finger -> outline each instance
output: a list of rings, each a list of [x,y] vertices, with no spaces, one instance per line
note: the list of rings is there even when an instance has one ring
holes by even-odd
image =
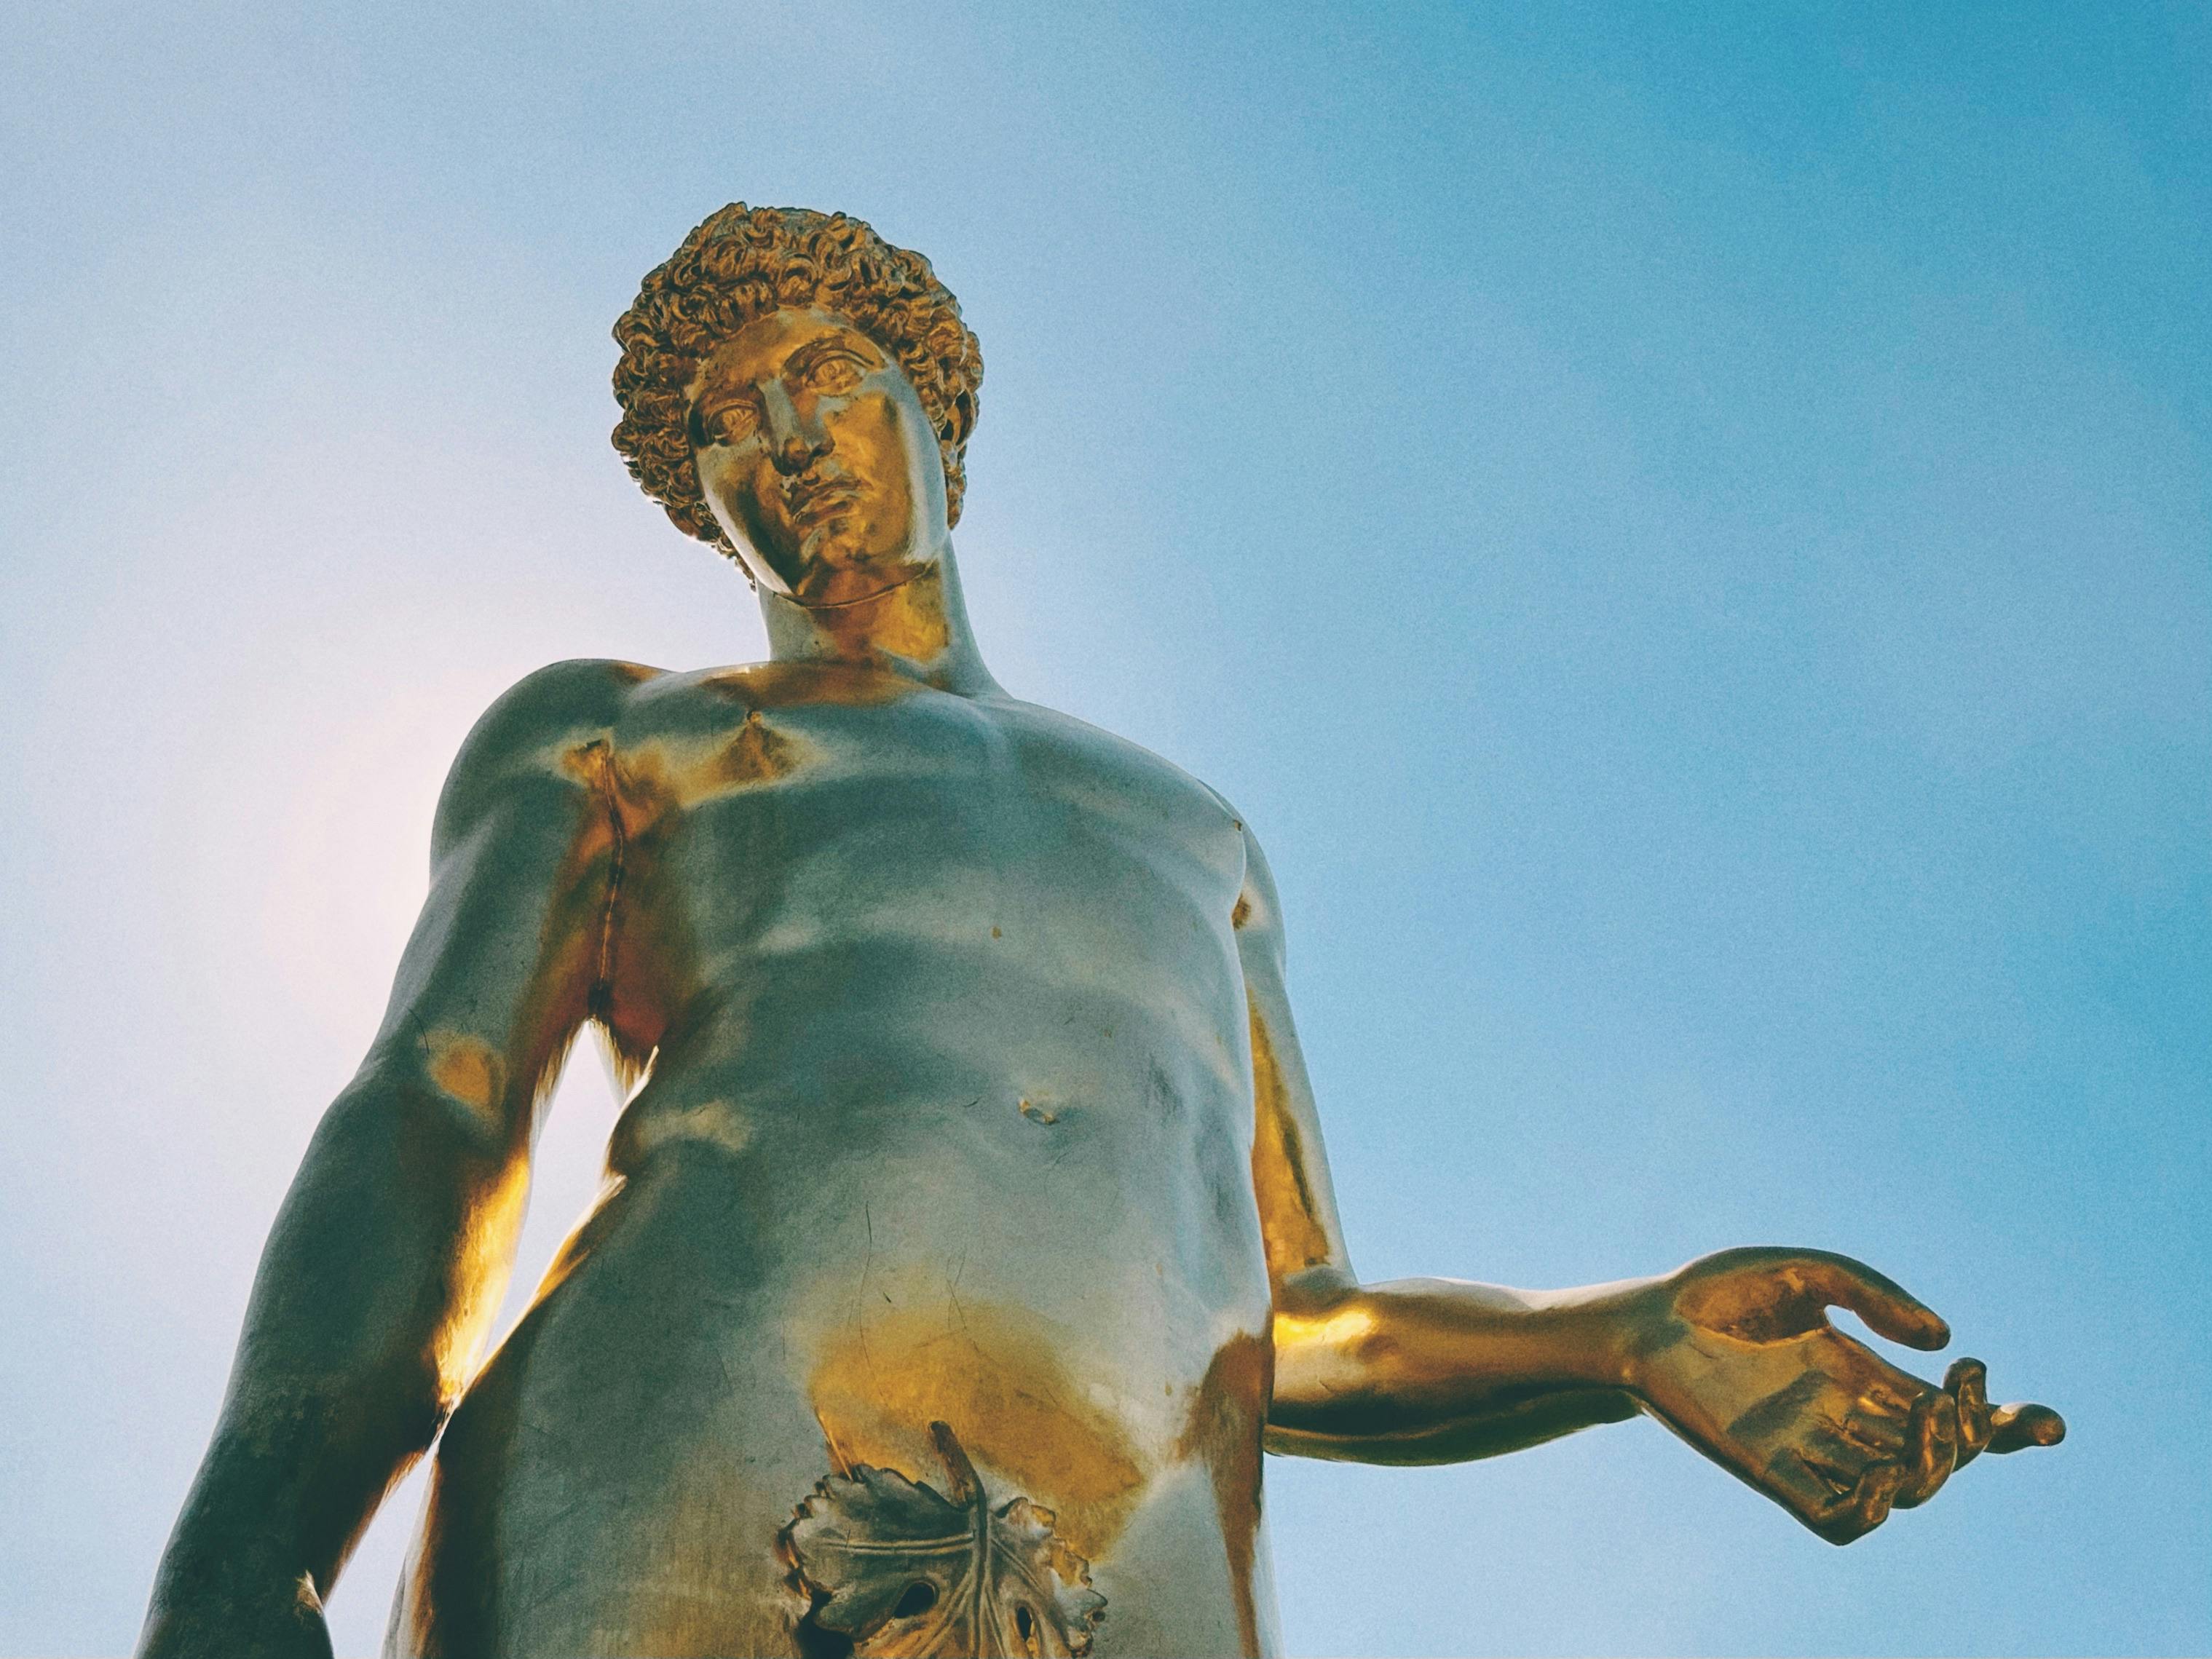
[[[1850,1258],[1824,1252],[1805,1252],[1790,1265],[1806,1287],[1832,1305],[1847,1308],[1881,1336],[1923,1350],[1940,1349],[1950,1340],[1948,1327],[1940,1316],[1885,1275]]]
[[[1905,1477],[1905,1472],[1898,1463],[1881,1462],[1868,1467],[1855,1488],[1814,1530],[1828,1541],[1839,1545],[1847,1544],[1878,1527],[1887,1518],[1898,1492]]]
[[[1897,1462],[1899,1449],[1895,1444],[1881,1453],[1871,1450],[1843,1431],[1822,1427],[1802,1431],[1796,1449],[1803,1465],[1828,1486],[1830,1497],[1845,1497],[1856,1490],[1866,1470],[1877,1462]]]
[[[1757,1476],[1755,1483],[1789,1510],[1807,1528],[1829,1541],[1842,1543],[1858,1534],[1849,1530],[1844,1536],[1832,1535],[1838,1520],[1846,1520],[1858,1478],[1832,1461],[1784,1449]]]
[[[1854,1410],[1844,1417],[1837,1432],[1866,1458],[1899,1460],[1903,1455],[1908,1415]]]
[[[1899,1436],[1915,1403],[1927,1390],[1927,1385],[1921,1380],[1889,1365],[1878,1356],[1863,1349],[1878,1367],[1860,1378],[1859,1407],[1866,1413],[1892,1419]]]
[[[2045,1447],[2055,1446],[2065,1438],[2066,1426],[2062,1415],[2047,1407],[2029,1403],[2002,1406],[1991,1413],[1992,1431],[1988,1449],[1992,1454],[2007,1454],[2033,1446]]]
[[[1991,1437],[1991,1420],[1986,1390],[1986,1368],[1978,1358],[1962,1358],[1948,1368],[1942,1387],[1954,1401],[1958,1416],[1959,1444],[1956,1465],[1962,1468],[1989,1446]]]
[[[1954,1469],[1959,1441],[1956,1403],[1948,1393],[1932,1392],[1916,1403],[1907,1426],[1902,1464],[1905,1474],[1894,1499],[1894,1506],[1902,1509],[1919,1506],[1933,1497]]]

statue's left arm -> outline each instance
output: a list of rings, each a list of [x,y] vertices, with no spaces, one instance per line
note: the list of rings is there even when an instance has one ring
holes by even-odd
[[[1899,1370],[1827,1322],[1828,1306],[1848,1307],[1881,1335],[1920,1349],[1942,1348],[1950,1338],[1943,1321],[1888,1279],[1848,1258],[1818,1251],[1755,1249],[1722,1251],[1664,1276],[1563,1291],[1532,1292],[1437,1278],[1363,1285],[1352,1270],[1334,1200],[1318,1118],[1285,994],[1283,937],[1275,891],[1260,848],[1247,836],[1247,874],[1236,923],[1250,1018],[1255,1105],[1253,1175],[1273,1291],[1274,1389],[1266,1437],[1271,1452],[1378,1463],[1439,1463],[1496,1455],[1644,1412],[1784,1507],[1826,1539],[1844,1543],[1878,1525],[1892,1509],[1924,1503],[1952,1473],[1979,1453],[2057,1443],[2064,1431],[2057,1414],[2041,1406],[1990,1407],[1978,1361],[1959,1360],[1939,1388]]]

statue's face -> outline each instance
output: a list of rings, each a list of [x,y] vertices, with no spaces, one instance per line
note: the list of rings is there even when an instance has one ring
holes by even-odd
[[[924,570],[937,558],[946,537],[945,480],[938,442],[917,394],[895,360],[842,318],[817,309],[784,309],[758,318],[721,345],[702,363],[694,384],[690,428],[697,475],[706,501],[757,582],[808,605],[846,605],[887,591]]]

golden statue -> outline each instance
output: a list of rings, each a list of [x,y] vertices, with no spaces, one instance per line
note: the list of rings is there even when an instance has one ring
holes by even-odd
[[[1916,1348],[1943,1346],[1944,1322],[1879,1273],[1816,1250],[1732,1249],[1657,1278],[1542,1294],[1439,1279],[1365,1285],[1348,1263],[1285,985],[1283,929],[1266,860],[1237,811],[1202,783],[1121,738],[1004,693],[971,639],[951,543],[981,366],[975,341],[927,262],[843,216],[732,205],[696,229],[619,322],[617,447],[678,526],[734,556],[760,591],[771,660],[692,672],[573,660],[529,676],[483,717],[456,761],[436,813],[432,889],[369,1056],[323,1121],[267,1244],[219,1425],[160,1569],[142,1654],[328,1655],[321,1604],[379,1501],[437,1438],[430,1496],[390,1626],[389,1656],[1228,1655],[1279,1647],[1261,1505],[1261,1452],[1414,1464],[1490,1456],[1642,1411],[1838,1544],[1923,1501],[1974,1455],[2058,1440],[2055,1413],[1988,1405],[1980,1364],[1960,1360],[1939,1388],[1897,1369],[1826,1322],[1831,1304]],[[611,1138],[605,1188],[510,1336],[478,1364],[515,1247],[539,1104],[585,1023],[640,1080]]]

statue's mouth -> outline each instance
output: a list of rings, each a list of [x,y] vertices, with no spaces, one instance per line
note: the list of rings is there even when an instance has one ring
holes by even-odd
[[[862,493],[858,483],[847,476],[833,476],[795,478],[785,489],[787,509],[794,527],[811,527],[848,512],[858,505]]]

